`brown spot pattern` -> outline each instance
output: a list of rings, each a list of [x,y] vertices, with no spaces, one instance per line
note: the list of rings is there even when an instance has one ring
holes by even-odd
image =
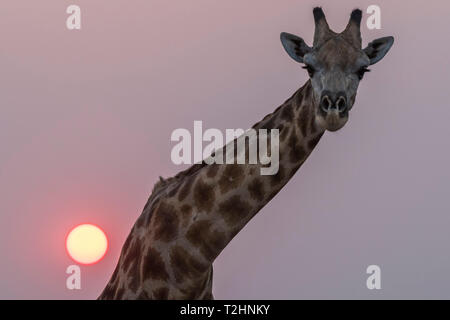
[[[176,195],[181,186],[181,183],[178,183],[172,188],[173,189],[169,191],[168,196],[168,197],[172,197]]]
[[[288,135],[290,131],[290,127],[284,126],[286,127],[283,127],[280,131],[279,138],[280,136],[280,141],[284,141]]]
[[[317,131],[316,118],[313,114],[310,118],[311,118],[310,125],[310,134],[314,134]]]
[[[189,193],[190,192],[193,181],[194,180],[193,177],[187,177],[184,182],[182,186],[178,195],[178,200],[181,201],[182,201],[186,198]]]
[[[263,183],[260,178],[256,178],[248,185],[248,189],[251,197],[256,200],[261,201],[264,199],[264,187]]]
[[[227,164],[223,173],[218,182],[219,184],[220,189],[222,193],[225,193],[232,189],[237,187],[240,185],[244,178],[244,174],[243,166],[238,164],[229,164],[228,166]]]
[[[304,91],[304,100],[309,101],[311,97],[312,91],[311,81],[308,81],[303,88],[305,89],[301,91]]]
[[[212,164],[208,166],[207,172],[206,174],[208,178],[214,178],[218,172],[220,167],[218,164]]]
[[[151,299],[147,292],[144,290],[142,290],[139,295],[138,295],[136,299],[139,300],[149,300]]]
[[[153,298],[156,300],[166,300],[168,299],[169,289],[166,287],[163,287],[159,288],[154,291],[153,292]]]
[[[283,181],[283,180],[285,176],[285,172],[284,167],[280,166],[278,172],[274,175],[270,176],[271,184],[274,186],[278,184]]]
[[[242,200],[239,195],[235,195],[226,200],[219,204],[219,212],[223,217],[226,222],[230,225],[235,225],[240,222],[244,220],[248,216],[251,209],[250,205],[246,201]]]
[[[226,241],[224,233],[216,230],[213,231],[211,227],[211,222],[207,220],[201,220],[192,225],[192,227],[187,231],[186,237],[192,244],[198,247],[200,251],[209,261],[213,261],[224,247],[226,243]]]
[[[307,131],[309,119],[309,108],[306,106],[301,109],[301,110],[297,120],[298,121],[298,125],[303,136],[304,137],[308,136],[307,135]]]
[[[158,201],[154,202],[149,210],[145,212],[145,226],[146,224],[148,228],[149,227],[152,220],[152,217],[154,212],[158,205],[160,201],[161,200],[156,200]]]
[[[182,247],[177,245],[171,250],[170,255],[170,260],[172,268],[174,272],[175,280],[180,283],[184,282],[187,278],[193,278],[197,277],[203,273],[207,269],[207,265],[204,264],[195,259],[189,254],[187,250]]]
[[[160,253],[154,248],[150,247],[147,252],[144,262],[143,267],[143,279],[148,279],[148,278],[156,280],[161,280],[165,281],[169,278],[164,262]]]
[[[122,268],[124,270],[128,270],[133,262],[134,261],[138,259],[141,254],[141,242],[136,239],[128,251],[124,251],[124,253],[126,253],[125,257],[123,261]]]
[[[281,117],[283,120],[290,121],[294,118],[294,114],[293,109],[291,104],[286,104],[282,109],[281,113]]]
[[[131,280],[129,284],[129,288],[132,292],[136,292],[138,290],[140,282],[140,273],[139,271],[140,259],[133,261],[129,271],[128,272],[131,278]]]
[[[191,219],[192,213],[192,208],[190,205],[184,204],[180,209],[180,210],[182,214],[182,223],[183,227],[186,227]]]
[[[298,162],[303,160],[306,156],[306,152],[302,146],[298,141],[297,137],[295,135],[295,131],[292,131],[291,135],[289,139],[288,144],[290,147],[289,155],[291,163],[298,163]]]
[[[175,208],[171,205],[166,204],[165,202],[161,202],[160,206],[159,206],[154,215],[154,239],[168,242],[172,240],[177,236],[178,232],[179,219],[176,213]]]
[[[182,298],[185,300],[195,300],[200,298],[205,290],[207,286],[209,279],[208,277],[204,277],[204,279],[201,279],[197,281],[193,282],[193,284],[187,287],[183,292],[186,295]]]
[[[206,184],[202,179],[198,179],[198,180],[195,185],[193,194],[194,198],[195,204],[200,211],[210,211],[212,208],[214,204],[215,198],[215,194],[213,186],[211,185]]]
[[[303,95],[301,91],[299,91],[297,95],[296,100],[297,108],[300,108],[302,106],[303,100]]]

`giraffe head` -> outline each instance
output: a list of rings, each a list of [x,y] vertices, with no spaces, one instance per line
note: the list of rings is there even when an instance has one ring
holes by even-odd
[[[360,29],[362,14],[361,10],[357,9],[353,10],[349,21],[344,31],[337,33],[331,31],[321,8],[316,7],[313,11],[315,23],[313,46],[309,47],[302,38],[288,33],[281,33],[281,41],[289,56],[296,61],[305,64],[303,68],[308,71],[313,89],[313,100],[316,116],[316,124],[329,131],[335,131],[343,127],[347,122],[350,110],[354,104],[358,86],[369,66],[381,60],[391,47],[394,41],[394,37],[385,37],[377,39],[368,44],[366,48],[362,49],[362,43]]]

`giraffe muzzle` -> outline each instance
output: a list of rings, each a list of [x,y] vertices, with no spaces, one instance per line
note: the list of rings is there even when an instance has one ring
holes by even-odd
[[[348,105],[345,93],[341,91],[342,92],[336,92],[334,93],[327,90],[324,90],[321,96],[319,108],[320,108],[320,112],[318,113],[319,121],[326,130],[331,131],[336,131],[344,126],[348,119]]]
[[[334,93],[327,90],[324,90],[321,97],[320,102],[320,108],[321,108],[323,112],[327,113],[336,111],[339,113],[344,113],[347,109],[348,106],[346,96],[344,92],[338,92]]]

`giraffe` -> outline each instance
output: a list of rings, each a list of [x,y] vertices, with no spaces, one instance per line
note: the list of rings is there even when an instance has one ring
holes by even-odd
[[[168,179],[161,179],[155,185],[142,213],[137,220],[123,246],[117,266],[110,280],[98,299],[213,299],[212,289],[213,263],[216,258],[239,231],[276,195],[298,170],[318,143],[325,131],[336,131],[344,126],[354,103],[359,82],[370,66],[381,60],[393,44],[393,36],[375,39],[362,50],[360,27],[362,12],[358,9],[353,10],[345,30],[340,33],[331,32],[322,8],[316,7],[313,11],[315,26],[313,46],[309,47],[302,38],[288,33],[281,33],[281,42],[290,57],[296,61],[303,64],[309,75],[309,80],[276,110],[254,125],[255,129],[279,129],[279,169],[275,175],[260,175],[261,164],[207,164],[204,160]]]

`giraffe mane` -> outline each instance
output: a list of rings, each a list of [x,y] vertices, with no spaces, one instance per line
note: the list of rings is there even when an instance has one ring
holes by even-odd
[[[158,193],[162,190],[175,183],[177,183],[181,181],[185,178],[190,176],[198,172],[199,170],[207,165],[203,160],[201,163],[197,163],[182,171],[178,172],[175,176],[167,178],[159,177],[159,181],[156,182],[153,187],[152,192],[152,196],[153,194],[154,193]]]

